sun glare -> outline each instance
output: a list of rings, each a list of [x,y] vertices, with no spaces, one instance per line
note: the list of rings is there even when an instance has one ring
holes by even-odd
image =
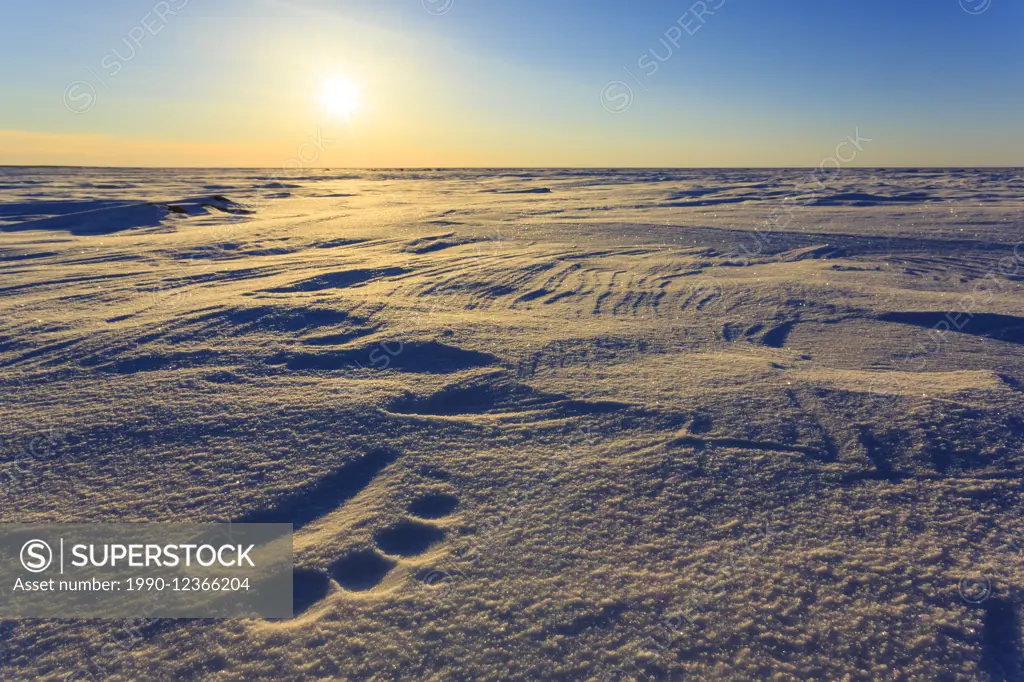
[[[322,86],[321,93],[321,102],[328,112],[334,115],[350,117],[362,107],[361,90],[360,85],[349,79],[341,77],[335,77],[325,81]]]

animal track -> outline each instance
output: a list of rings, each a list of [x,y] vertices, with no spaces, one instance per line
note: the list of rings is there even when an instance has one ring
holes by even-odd
[[[397,565],[395,561],[383,556],[378,552],[371,550],[366,550],[352,553],[335,562],[330,568],[330,575],[343,587],[351,591],[361,591],[368,590],[378,585],[391,570]]]
[[[280,500],[270,507],[253,511],[240,518],[237,522],[246,523],[293,523],[296,530],[335,510],[363,490],[389,465],[400,456],[396,451],[385,448],[376,448],[315,482]]]
[[[374,535],[375,549],[358,549],[350,552],[323,569],[295,568],[293,575],[293,612],[297,616],[318,604],[330,593],[332,580],[345,590],[352,592],[363,592],[371,590],[381,584],[392,571],[401,564],[401,559],[418,556],[445,539],[447,533],[443,528],[419,519],[436,519],[451,515],[460,502],[456,496],[448,493],[434,492],[425,494],[413,500],[407,507],[410,514],[418,518],[404,519],[377,530]],[[350,465],[344,471],[350,475],[350,483],[334,494],[332,499],[325,500],[321,490],[325,484],[338,484],[338,475],[329,476],[314,486],[315,491],[306,495],[288,499],[274,510],[273,515],[280,516],[283,510],[306,523],[328,512],[323,502],[338,501],[338,507],[368,485],[393,457],[383,456],[379,453],[368,461],[365,457],[356,465]]]
[[[297,530],[343,506],[346,502],[368,487],[379,474],[399,457],[399,452],[385,448],[377,448],[303,488],[277,501],[269,507],[252,511],[239,518],[238,523],[292,523]],[[379,583],[396,563],[374,552],[349,554],[331,565],[327,571],[304,567],[296,567],[293,572],[293,613],[298,616],[326,597],[330,590],[331,578],[347,589],[368,589]]]
[[[293,612],[296,616],[302,613],[327,596],[330,589],[330,578],[327,573],[314,569],[296,567],[293,571]]]
[[[378,547],[387,554],[405,557],[415,556],[421,554],[434,545],[442,541],[445,537],[445,531],[435,525],[418,521],[401,521],[385,529],[379,530],[375,535],[375,541]]]
[[[296,617],[308,610],[327,597],[330,591],[332,579],[345,589],[354,592],[370,590],[380,584],[386,576],[398,563],[394,560],[389,558],[374,550],[363,550],[349,553],[329,566],[327,570],[304,568],[295,568],[293,572],[293,613]]]
[[[410,503],[408,510],[410,514],[421,518],[434,519],[443,517],[452,513],[458,505],[458,498],[453,495],[441,493],[437,493],[424,496]]]

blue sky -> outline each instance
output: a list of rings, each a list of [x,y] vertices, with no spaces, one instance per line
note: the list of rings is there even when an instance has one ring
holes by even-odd
[[[811,166],[835,154],[835,146],[856,133],[869,140],[850,165],[1024,165],[1024,39],[1024,4],[1018,0],[860,0],[857,4],[803,0],[709,0],[705,2],[542,0],[107,0],[101,3],[61,0],[6,0],[0,11],[0,56],[8,66],[0,82],[0,163],[60,163],[112,165],[276,166],[312,136],[327,139],[310,166]],[[324,111],[320,95],[326,81],[339,76],[359,85],[360,107],[348,116]]]

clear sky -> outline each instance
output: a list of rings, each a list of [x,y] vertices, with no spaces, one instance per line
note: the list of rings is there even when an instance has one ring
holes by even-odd
[[[684,0],[285,0],[3,0],[0,11],[0,164],[391,167],[416,166],[812,166],[826,160],[848,136],[871,140],[840,151],[857,166],[1024,165],[1024,0],[1006,0]]]

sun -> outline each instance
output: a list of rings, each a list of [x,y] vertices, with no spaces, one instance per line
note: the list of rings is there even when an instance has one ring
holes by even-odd
[[[321,90],[321,103],[329,113],[348,118],[358,111],[362,107],[361,89],[360,85],[350,79],[342,77],[334,77],[324,81]]]

